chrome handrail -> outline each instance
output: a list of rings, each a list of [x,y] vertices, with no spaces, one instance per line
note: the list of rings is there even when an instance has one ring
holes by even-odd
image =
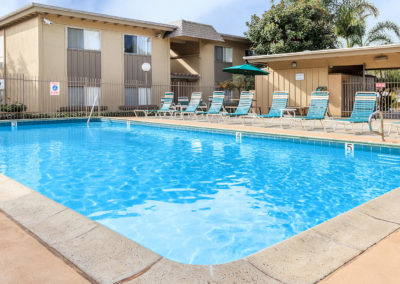
[[[96,99],[95,99],[91,109],[90,114],[87,121],[87,125],[89,126],[91,117],[94,110],[95,104],[96,106],[96,102],[98,102],[99,95],[97,93]],[[100,108],[100,106],[97,107]]]
[[[383,112],[380,110],[376,110],[378,111],[373,112],[369,117],[368,121],[370,133],[376,134],[381,136],[382,141],[385,141],[384,136],[384,129],[383,116]],[[379,114],[381,122],[381,132],[375,131],[372,128],[372,119],[378,114]]]

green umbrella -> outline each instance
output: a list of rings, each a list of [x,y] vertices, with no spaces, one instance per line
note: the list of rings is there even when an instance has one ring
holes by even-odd
[[[270,73],[266,71],[265,71],[251,65],[247,64],[243,64],[243,65],[234,66],[232,67],[228,67],[223,69],[223,72],[226,72],[234,74],[253,75],[267,75]]]

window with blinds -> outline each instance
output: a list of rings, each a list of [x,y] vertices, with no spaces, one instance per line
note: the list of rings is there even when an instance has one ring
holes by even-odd
[[[215,61],[217,62],[232,63],[232,59],[233,49],[231,48],[219,46],[215,46]]]
[[[150,55],[151,55],[151,40],[149,37],[132,35],[125,35],[124,38],[124,52],[129,54]]]

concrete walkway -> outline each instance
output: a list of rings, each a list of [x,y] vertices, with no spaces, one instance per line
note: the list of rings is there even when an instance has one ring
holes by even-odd
[[[31,235],[25,231],[12,220],[0,212],[0,283],[35,283],[73,283],[77,284],[90,282],[86,279],[59,257],[54,254],[50,251]]]
[[[398,230],[390,235],[374,246],[370,248],[362,254],[343,266],[319,283],[322,284],[334,284],[338,283],[345,284],[374,284],[379,283],[392,284],[390,283],[396,284],[400,283],[400,231]]]

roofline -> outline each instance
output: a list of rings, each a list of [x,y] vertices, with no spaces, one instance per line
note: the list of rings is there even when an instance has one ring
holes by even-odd
[[[357,47],[353,48],[330,49],[311,51],[307,51],[288,53],[266,55],[262,55],[250,56],[244,57],[244,59],[254,63],[257,62],[272,62],[294,60],[314,59],[335,57],[342,56],[367,55],[375,54],[380,53],[400,53],[400,44],[396,43],[398,44],[393,44],[374,46]]]
[[[234,35],[229,34],[219,33],[222,37],[223,39],[231,41],[236,41],[246,43],[250,43],[250,39],[249,41],[246,37]]]
[[[17,21],[23,19],[27,17],[36,15],[44,13],[65,16],[88,19],[113,23],[133,26],[146,28],[158,30],[163,31],[172,31],[176,29],[176,26],[165,24],[153,22],[139,20],[120,17],[112,16],[104,14],[88,12],[84,11],[65,8],[54,6],[35,3],[31,3],[23,7],[0,18],[0,27],[6,26],[12,24]]]

